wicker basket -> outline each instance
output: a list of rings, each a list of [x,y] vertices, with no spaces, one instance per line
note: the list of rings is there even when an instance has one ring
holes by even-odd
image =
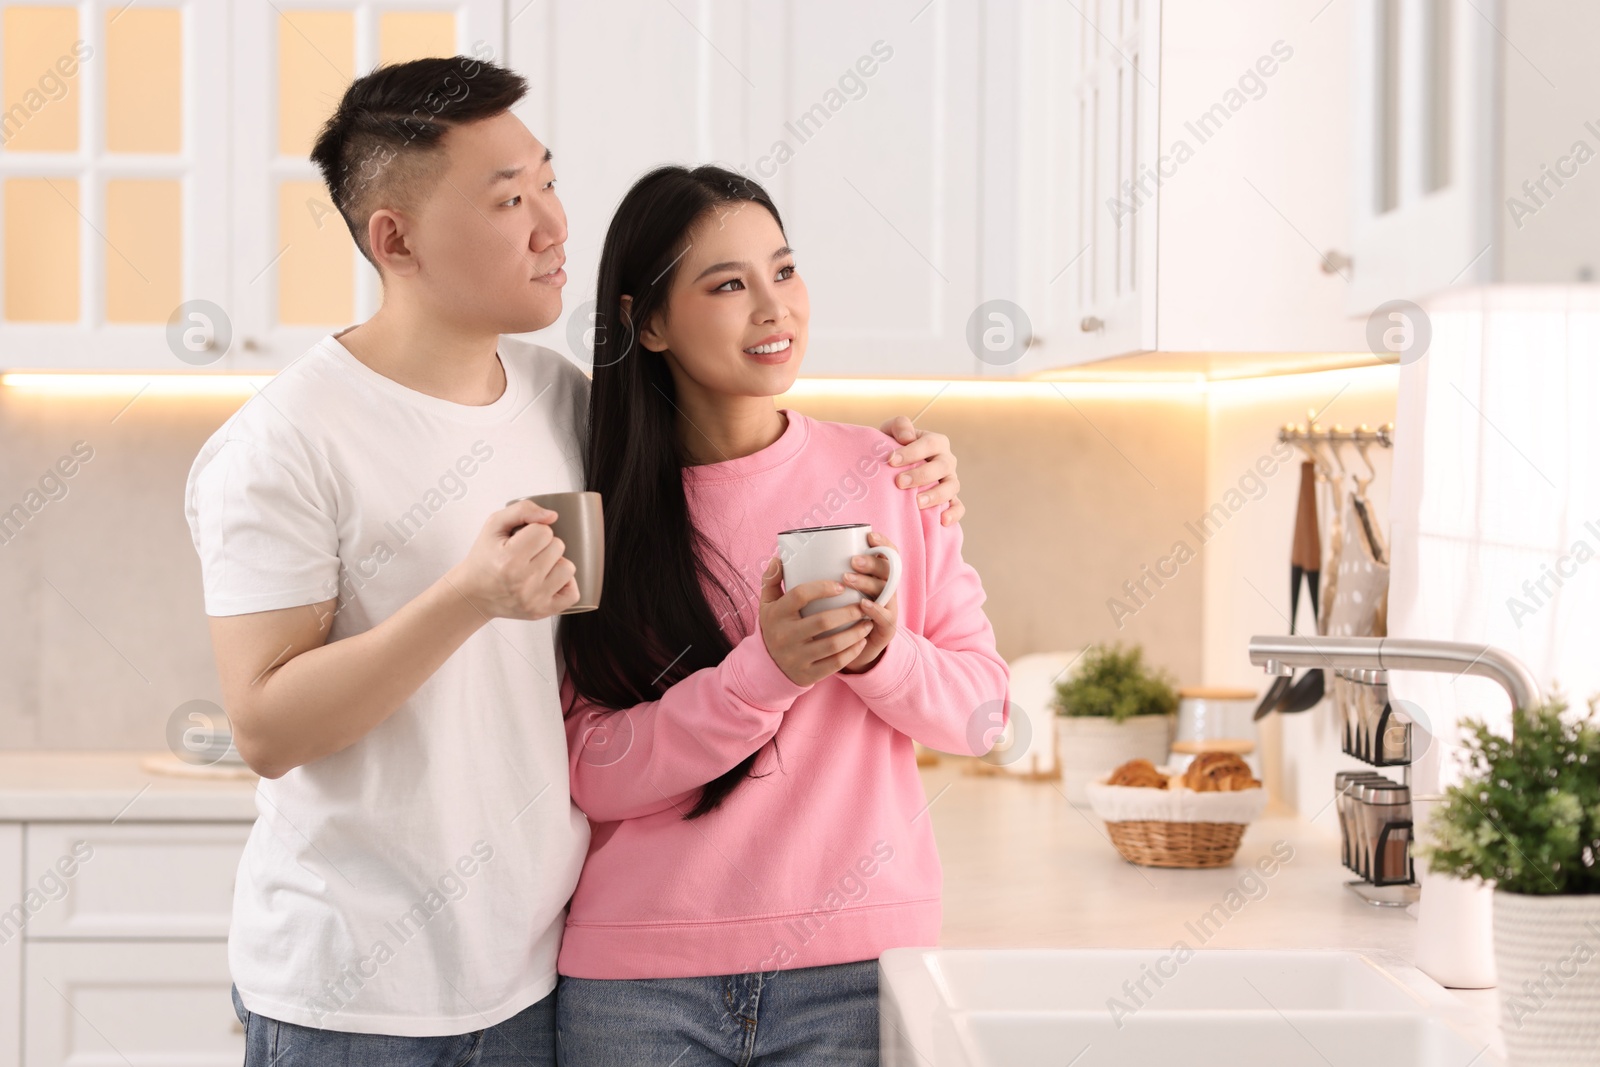
[[[1106,823],[1108,835],[1119,853],[1129,862],[1145,866],[1183,868],[1206,868],[1230,865],[1239,847],[1246,824],[1240,823],[1130,821]]]
[[[1104,820],[1110,840],[1126,861],[1139,865],[1174,868],[1210,868],[1230,865],[1239,847],[1246,827],[1265,808],[1266,798],[1264,788],[1218,792],[1196,792],[1178,785],[1163,789],[1107,785],[1103,777],[1087,784],[1086,792],[1097,815]],[[1170,775],[1170,768],[1160,768]]]

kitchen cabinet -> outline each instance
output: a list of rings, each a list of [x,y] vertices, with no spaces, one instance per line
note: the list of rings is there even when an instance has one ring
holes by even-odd
[[[1361,0],[1352,6],[1352,199],[1350,311],[1364,313],[1390,299],[1418,300],[1452,287],[1495,283],[1567,284],[1593,281],[1600,257],[1600,184],[1593,161],[1600,148],[1600,119],[1591,109],[1600,92],[1600,71],[1593,62],[1590,45],[1600,33],[1600,8],[1587,4],[1550,4],[1518,0],[1483,6],[1468,0]]]
[[[380,282],[376,271],[360,254],[308,154],[320,126],[353,77],[379,65],[428,56],[462,55],[479,60],[504,61],[505,0],[297,0],[291,9],[262,0],[233,5],[233,152],[230,178],[238,210],[232,215],[232,302],[227,306],[235,339],[228,369],[251,371],[280,370],[327,334],[369,317],[380,304]],[[440,107],[472,89],[465,71],[459,85],[441,87]],[[374,171],[382,160],[368,161]]]
[[[357,72],[423,55],[503,55],[504,0],[298,0],[288,9],[266,2],[172,4],[131,10],[111,0],[43,6],[6,3],[6,62],[41,71],[7,117],[7,143],[0,155],[0,369],[275,371],[325,334],[369,315],[377,306],[377,273],[361,258],[307,155],[320,121]]]
[[[38,942],[28,944],[24,1064],[28,1067],[50,1067],[95,1063],[182,1063],[196,1067],[236,1067],[244,1058],[244,1028],[232,1009],[226,943]]]
[[[988,96],[996,105],[985,110],[985,212],[996,224],[985,228],[985,298],[1010,300],[1020,307],[1032,328],[1033,346],[1013,364],[1001,352],[988,361],[988,373],[1004,375],[1156,348],[1157,200],[1135,188],[1140,175],[1150,173],[1160,154],[1159,132],[1161,5],[1157,0],[1089,0],[1078,10],[1069,5],[1026,2],[989,8],[996,30],[991,49],[1012,51],[1012,61],[987,64]]]
[[[512,19],[508,43],[511,65],[530,79],[530,96],[517,113],[554,152],[569,228],[564,320],[530,337],[589,365],[585,343],[601,246],[615,206],[631,184],[656,164],[714,162],[756,180],[773,196],[811,298],[811,317],[805,376],[967,376],[979,369],[965,334],[979,297],[979,154],[983,7],[976,0],[864,5],[843,0],[755,4],[721,1],[682,6],[643,1],[601,5],[568,0],[531,0]]]
[[[1350,6],[1279,0],[947,0],[859,6],[845,1],[585,4],[575,0],[308,0],[283,10],[261,1],[129,12],[101,1],[44,8],[63,57],[80,38],[103,62],[74,61],[77,94],[39,111],[0,155],[0,198],[5,216],[0,362],[6,368],[276,371],[325,334],[373,313],[379,289],[305,155],[320,120],[356,71],[422,54],[460,53],[508,63],[531,82],[518,114],[554,151],[570,228],[564,318],[532,338],[583,361],[601,241],[619,196],[656,163],[715,161],[762,182],[777,201],[813,298],[807,376],[1003,377],[1046,373],[1131,354],[1264,353],[1292,370],[1298,356],[1367,353],[1366,314],[1382,302],[1467,283],[1585,281],[1600,233],[1600,185],[1585,173],[1600,146],[1600,119],[1581,111],[1600,91],[1582,48],[1600,32],[1600,11],[1509,0],[1481,11],[1471,0],[1358,0]],[[139,82],[132,54],[179,72],[176,89],[143,91],[173,115],[131,139],[115,87]]]
[[[985,299],[1006,298],[1026,310],[1035,342],[1014,365],[985,368],[991,374],[1039,373],[1132,353],[1348,353],[1365,351],[1364,326],[1347,311],[1350,273],[1325,253],[1347,246],[1349,173],[1339,162],[1348,117],[1349,27],[1310,6],[1271,0],[1233,0],[1223,18],[1216,5],[1193,0],[1088,0],[1080,6],[1037,1],[1010,5],[1017,63],[986,66],[990,91],[1015,98],[1018,106],[985,118],[1019,128],[998,136],[985,203],[1005,220],[986,260],[998,266],[984,278]]]
[[[1465,0],[1364,0],[1352,7],[1355,126],[1352,142],[1352,312],[1363,312],[1392,299],[1421,299],[1454,286],[1518,283],[1549,286],[1592,281],[1600,261],[1600,185],[1588,171],[1600,147],[1600,124],[1590,107],[1600,93],[1600,75],[1588,50],[1600,30],[1600,11],[1593,5],[1553,5],[1516,0],[1485,6]]]
[[[33,823],[27,827],[27,870],[43,872],[61,857],[89,856],[79,864],[60,906],[42,909],[27,925],[29,938],[86,940],[195,938],[226,939],[231,915],[232,887],[249,827],[235,823],[185,824],[127,822],[114,824],[76,823]]]
[[[937,377],[975,374],[981,366],[968,342],[967,325],[979,301],[980,164],[981,39],[985,14],[977,0],[940,0],[934,4],[871,5],[829,0],[776,6],[751,5],[750,70],[760,73],[750,94],[750,133],[741,165],[768,186],[785,218],[811,291],[812,317],[805,371],[808,376],[855,375]],[[794,143],[793,158],[778,165],[778,145]],[[803,142],[794,130],[814,127]],[[784,57],[772,64],[775,47]]]
[[[52,1067],[93,1062],[168,1063],[235,1065],[243,1058],[243,1032],[231,1004],[226,940],[235,874],[250,827],[249,822],[39,821],[0,823],[0,873],[6,907],[16,901],[22,920],[0,928],[0,1056],[0,1067]]]
[[[18,100],[7,100],[6,143],[0,154],[3,260],[0,264],[0,368],[184,368],[166,345],[166,320],[182,300],[202,297],[226,303],[228,200],[226,85],[228,81],[228,22],[226,5],[196,4],[124,11],[121,4],[95,0],[83,4],[40,6],[5,3],[6,65],[34,72]]]
[[[0,950],[0,1067],[21,1067],[22,997],[21,992],[23,949],[24,943],[17,913],[11,905],[23,903],[22,829],[19,825],[0,823],[0,909]]]
[[[1010,0],[897,5],[707,3],[688,9],[639,4],[626,9],[638,32],[620,40],[612,31],[615,11],[563,0],[535,0],[512,23],[508,45],[513,65],[536,79],[523,120],[557,149],[570,225],[568,320],[533,336],[586,362],[583,340],[604,228],[626,187],[658,160],[715,161],[760,180],[778,203],[813,301],[805,376],[1020,376],[1138,352],[1363,352],[1363,324],[1348,318],[1345,274],[1324,270],[1324,251],[1346,245],[1349,173],[1316,151],[1284,151],[1289,142],[1342,143],[1347,119],[1348,31],[1333,17],[1308,28],[1309,11],[1269,0],[1233,0],[1226,19],[1200,0]],[[856,97],[837,93],[841,73],[866,69]],[[582,59],[599,48],[620,56],[601,71]],[[598,115],[629,114],[627,142]]]

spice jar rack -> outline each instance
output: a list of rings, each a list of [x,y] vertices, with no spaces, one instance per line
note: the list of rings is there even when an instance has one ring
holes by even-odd
[[[1375,771],[1339,771],[1335,776],[1335,800],[1340,816],[1343,864],[1359,877],[1345,884],[1374,906],[1405,906],[1419,897],[1410,845],[1414,838],[1410,770],[1413,759],[1414,722],[1388,699],[1387,671],[1361,668],[1338,668],[1333,671],[1333,702],[1343,715],[1342,748],[1345,753],[1373,767],[1398,768],[1400,782]]]
[[[1335,706],[1343,712],[1342,751],[1374,767],[1409,767],[1413,760],[1413,722],[1403,709],[1395,707],[1388,698],[1386,670],[1339,668],[1334,671]]]

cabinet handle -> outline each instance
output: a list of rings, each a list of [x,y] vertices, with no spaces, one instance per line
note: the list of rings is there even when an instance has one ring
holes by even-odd
[[[1104,328],[1105,324],[1101,318],[1090,315],[1082,318],[1080,322],[1080,330],[1087,333],[1100,331]]]
[[[1337,250],[1328,250],[1322,257],[1320,267],[1323,274],[1335,274],[1344,275],[1353,265],[1353,261],[1349,256]]]

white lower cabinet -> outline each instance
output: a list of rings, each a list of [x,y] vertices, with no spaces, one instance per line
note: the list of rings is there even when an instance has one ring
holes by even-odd
[[[21,1061],[22,1007],[21,983],[24,937],[13,903],[20,907],[23,900],[22,849],[22,827],[18,824],[0,823],[0,910],[0,944],[0,1067],[18,1067]]]
[[[67,889],[59,901],[41,909],[28,923],[29,938],[115,939],[226,938],[231,914],[232,890],[249,825],[233,823],[187,824],[128,822],[115,824],[75,823],[29,823],[25,837],[25,867],[37,879],[52,871]]]
[[[29,1067],[159,1067],[238,1067],[244,1058],[244,1030],[232,1008],[226,942],[34,942],[25,946],[25,1064]]]
[[[226,938],[234,880],[250,824],[245,822],[0,823],[0,1067],[237,1067],[244,1059],[244,1031],[232,1008]]]

